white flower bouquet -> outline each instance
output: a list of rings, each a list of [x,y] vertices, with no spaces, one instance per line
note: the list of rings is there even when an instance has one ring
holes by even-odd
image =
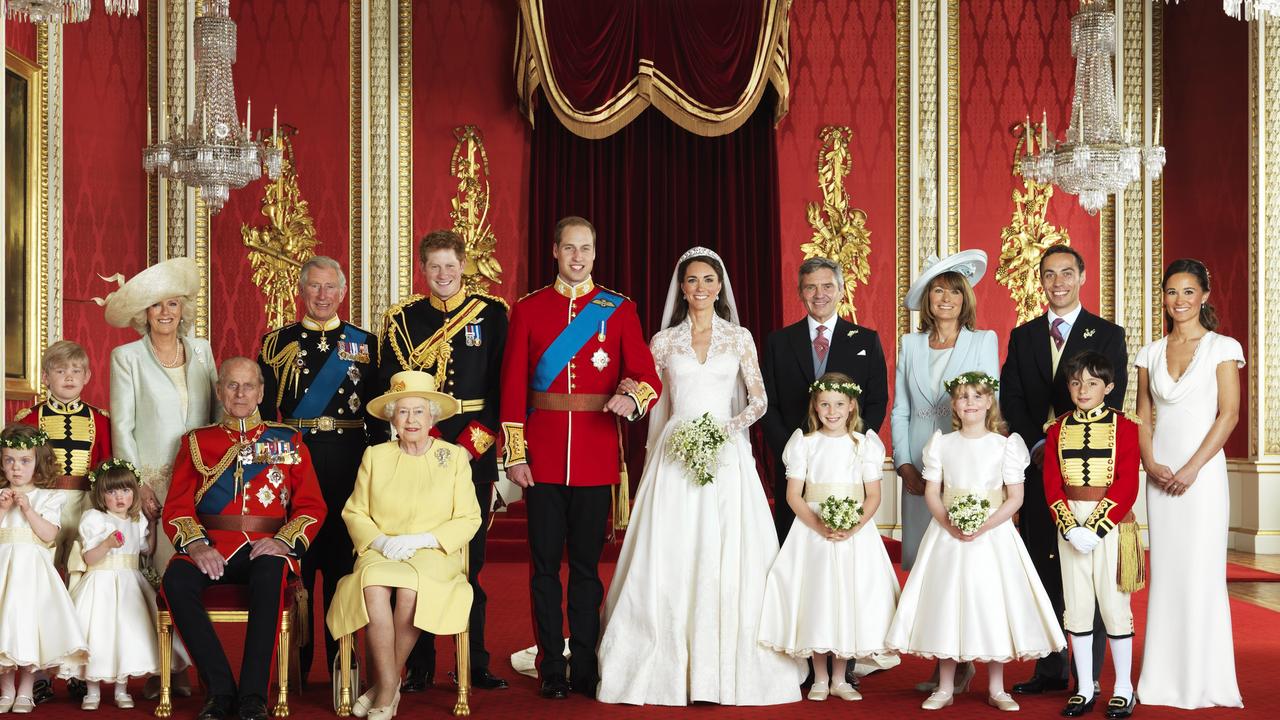
[[[948,516],[951,522],[966,535],[971,535],[979,529],[990,514],[991,502],[986,498],[971,494],[965,494],[955,498],[947,509]]]
[[[718,421],[707,412],[698,417],[681,423],[672,433],[669,439],[669,450],[685,467],[698,485],[705,485],[714,481],[714,471],[718,463],[720,450],[729,438]]]
[[[852,498],[831,496],[826,498],[819,504],[818,511],[819,519],[828,527],[834,530],[841,531],[850,530],[860,522],[863,514],[862,504]]]

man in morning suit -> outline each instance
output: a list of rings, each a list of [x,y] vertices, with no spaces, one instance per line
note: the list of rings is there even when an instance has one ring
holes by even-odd
[[[794,430],[806,427],[811,382],[826,372],[841,372],[852,378],[862,389],[859,404],[864,427],[878,432],[886,415],[888,401],[886,361],[876,331],[849,322],[837,316],[836,309],[843,292],[843,281],[839,265],[830,259],[815,257],[803,262],[799,271],[799,294],[807,312],[806,318],[768,335],[762,363],[762,371],[769,403],[763,422],[766,439],[773,456],[775,469],[774,500],[774,518],[779,541],[784,542],[795,516],[785,500],[787,481],[781,455]]]
[[[484,634],[487,598],[478,578],[484,565],[488,523],[498,474],[496,456],[501,365],[507,333],[507,304],[501,299],[485,294],[467,292],[463,287],[466,243],[456,232],[441,230],[427,234],[419,245],[419,266],[426,280],[430,296],[414,295],[386,312],[380,356],[379,391],[388,390],[392,376],[403,370],[417,370],[433,374],[438,389],[459,399],[460,412],[433,426],[433,433],[463,448],[470,458],[472,477],[481,514],[481,526],[469,543],[469,580],[473,593],[469,622],[471,682],[473,689],[502,689],[508,682],[491,674]],[[407,674],[401,692],[420,692],[432,685],[435,666],[435,635],[422,632],[407,661]]]
[[[224,411],[222,422],[194,430],[183,436],[173,468],[172,483],[163,509],[162,527],[177,550],[165,572],[161,589],[177,630],[195,664],[209,696],[197,720],[223,720],[237,713],[240,720],[267,720],[266,695],[274,657],[287,572],[294,571],[326,518],[326,507],[307,448],[298,429],[286,425],[262,421],[257,407],[263,398],[263,377],[257,365],[249,358],[234,357],[221,364],[216,391]],[[221,584],[248,584],[248,616],[238,690],[230,665],[201,598],[206,587]]]
[[[604,590],[598,572],[614,487],[620,482],[620,417],[633,421],[643,417],[661,393],[661,385],[632,300],[594,284],[591,276],[596,250],[596,230],[586,219],[570,216],[555,227],[553,253],[559,269],[555,282],[519,300],[512,314],[502,373],[501,419],[504,461],[508,477],[525,490],[532,569],[530,582],[543,698],[564,699],[570,690],[563,653],[560,566],[567,544],[569,567],[567,611],[570,638],[572,689],[593,698],[599,677],[596,655]],[[629,392],[618,392],[623,379],[635,387]]]
[[[1087,349],[1104,354],[1115,369],[1114,389],[1105,396],[1105,405],[1116,409],[1124,403],[1128,364],[1124,329],[1083,309],[1078,295],[1085,280],[1085,262],[1078,252],[1065,244],[1048,247],[1040,261],[1040,280],[1050,306],[1045,314],[1019,326],[1011,332],[1006,360],[1001,372],[1000,407],[1011,432],[1020,435],[1031,451],[1032,461],[1026,470],[1025,498],[1020,512],[1019,531],[1059,619],[1064,615],[1063,585],[1059,563],[1058,532],[1046,500],[1042,473],[1047,425],[1059,416],[1075,409],[1063,369],[1070,358]],[[1067,689],[1071,669],[1066,649],[1038,660],[1032,679],[1012,686],[1015,693],[1030,694]],[[1100,617],[1095,617],[1093,656],[1094,682],[1099,676],[1105,652],[1105,634]]]
[[[314,594],[316,571],[321,572],[323,604],[326,611],[341,578],[353,571],[353,545],[340,513],[354,487],[355,477],[367,442],[364,404],[379,393],[371,392],[376,373],[376,337],[355,325],[343,321],[337,316],[346,292],[346,279],[340,265],[330,257],[314,256],[302,265],[298,284],[306,311],[302,320],[265,335],[257,362],[264,376],[264,394],[258,409],[265,420],[277,421],[298,429],[314,461],[317,476],[326,505],[332,510],[303,559],[301,578],[308,593]],[[310,669],[313,653],[310,636],[301,647],[301,668],[304,678]],[[332,670],[338,644],[325,627],[327,666]],[[314,604],[308,602],[308,611],[313,612]]]

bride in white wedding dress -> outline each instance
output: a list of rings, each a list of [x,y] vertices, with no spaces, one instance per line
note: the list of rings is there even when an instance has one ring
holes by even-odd
[[[648,451],[633,513],[605,604],[599,656],[601,676],[597,699],[611,703],[685,705],[693,701],[730,705],[767,705],[798,701],[805,668],[801,662],[758,645],[757,633],[767,573],[779,550],[773,522],[745,430],[764,415],[767,402],[752,335],[738,324],[732,291],[718,254],[697,246],[681,256],[667,298],[661,330],[650,344],[665,389],[659,404],[651,411]],[[708,412],[719,421],[729,437],[711,483],[699,486],[679,461],[669,455],[666,442],[676,425]]]

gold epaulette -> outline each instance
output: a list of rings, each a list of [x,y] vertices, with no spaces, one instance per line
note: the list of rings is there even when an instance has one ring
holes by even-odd
[[[1061,422],[1071,414],[1070,412],[1066,412],[1056,417],[1056,418],[1045,423],[1042,428],[1042,431],[1047,432],[1054,425]]]
[[[90,406],[91,410],[95,411],[99,413],[106,418],[110,418],[109,412],[105,409],[99,408],[95,406]]]
[[[415,293],[405,298],[398,303],[388,308],[384,314],[384,326],[387,319],[396,314],[402,313],[405,307],[420,300],[425,299],[425,295]]]
[[[631,298],[624,294],[610,288],[604,286],[597,283],[596,288],[600,289],[619,296],[623,298],[624,300],[631,301]]]
[[[535,294],[541,291],[553,287],[549,284],[538,288],[529,292],[517,299],[517,303],[518,303]]]
[[[1130,421],[1139,426],[1143,425],[1141,418],[1136,413],[1132,414],[1129,414],[1113,408],[1110,408],[1115,415]]]
[[[32,408],[23,408],[16,412],[13,418],[14,422],[20,422],[32,414]]]
[[[509,312],[510,308],[509,304],[502,298],[491,294],[480,292],[473,292],[471,295],[483,298],[487,300],[501,305],[505,310]]]

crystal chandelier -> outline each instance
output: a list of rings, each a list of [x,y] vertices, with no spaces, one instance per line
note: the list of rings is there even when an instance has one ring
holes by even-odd
[[[7,0],[5,4],[8,18],[37,23],[74,23],[87,20],[91,11],[91,0]],[[138,13],[138,0],[103,0],[104,8],[108,14],[134,16]]]
[[[279,175],[282,155],[275,128],[269,141],[259,142],[250,137],[251,105],[243,127],[237,117],[231,68],[236,56],[236,28],[229,16],[229,0],[204,0],[204,14],[194,19],[195,83],[196,105],[191,122],[176,135],[149,145],[143,150],[143,166],[146,171],[199,189],[201,197],[213,214],[219,212],[228,199],[230,188],[240,188],[265,174],[274,181]],[[180,127],[181,117],[174,115],[171,125]],[[148,142],[151,142],[150,115],[148,111]]]
[[[1224,13],[1233,18],[1238,19],[1242,18],[1247,21],[1280,16],[1280,0],[1223,0],[1223,7]],[[1172,0],[1177,3],[1181,0]],[[1167,4],[1169,0],[1164,0]]]
[[[1081,0],[1080,10],[1071,20],[1072,55],[1076,57],[1076,73],[1070,122],[1064,143],[1049,137],[1043,128],[1038,155],[1032,151],[1033,143],[1029,140],[1023,166],[1032,180],[1041,184],[1054,183],[1067,193],[1078,195],[1080,205],[1092,216],[1107,204],[1107,195],[1120,193],[1131,183],[1139,179],[1143,168],[1153,180],[1161,174],[1166,158],[1165,148],[1159,145],[1159,114],[1155,124],[1155,144],[1149,147],[1131,143],[1128,129],[1121,129],[1114,85],[1112,60],[1115,50],[1115,17],[1110,0]]]

